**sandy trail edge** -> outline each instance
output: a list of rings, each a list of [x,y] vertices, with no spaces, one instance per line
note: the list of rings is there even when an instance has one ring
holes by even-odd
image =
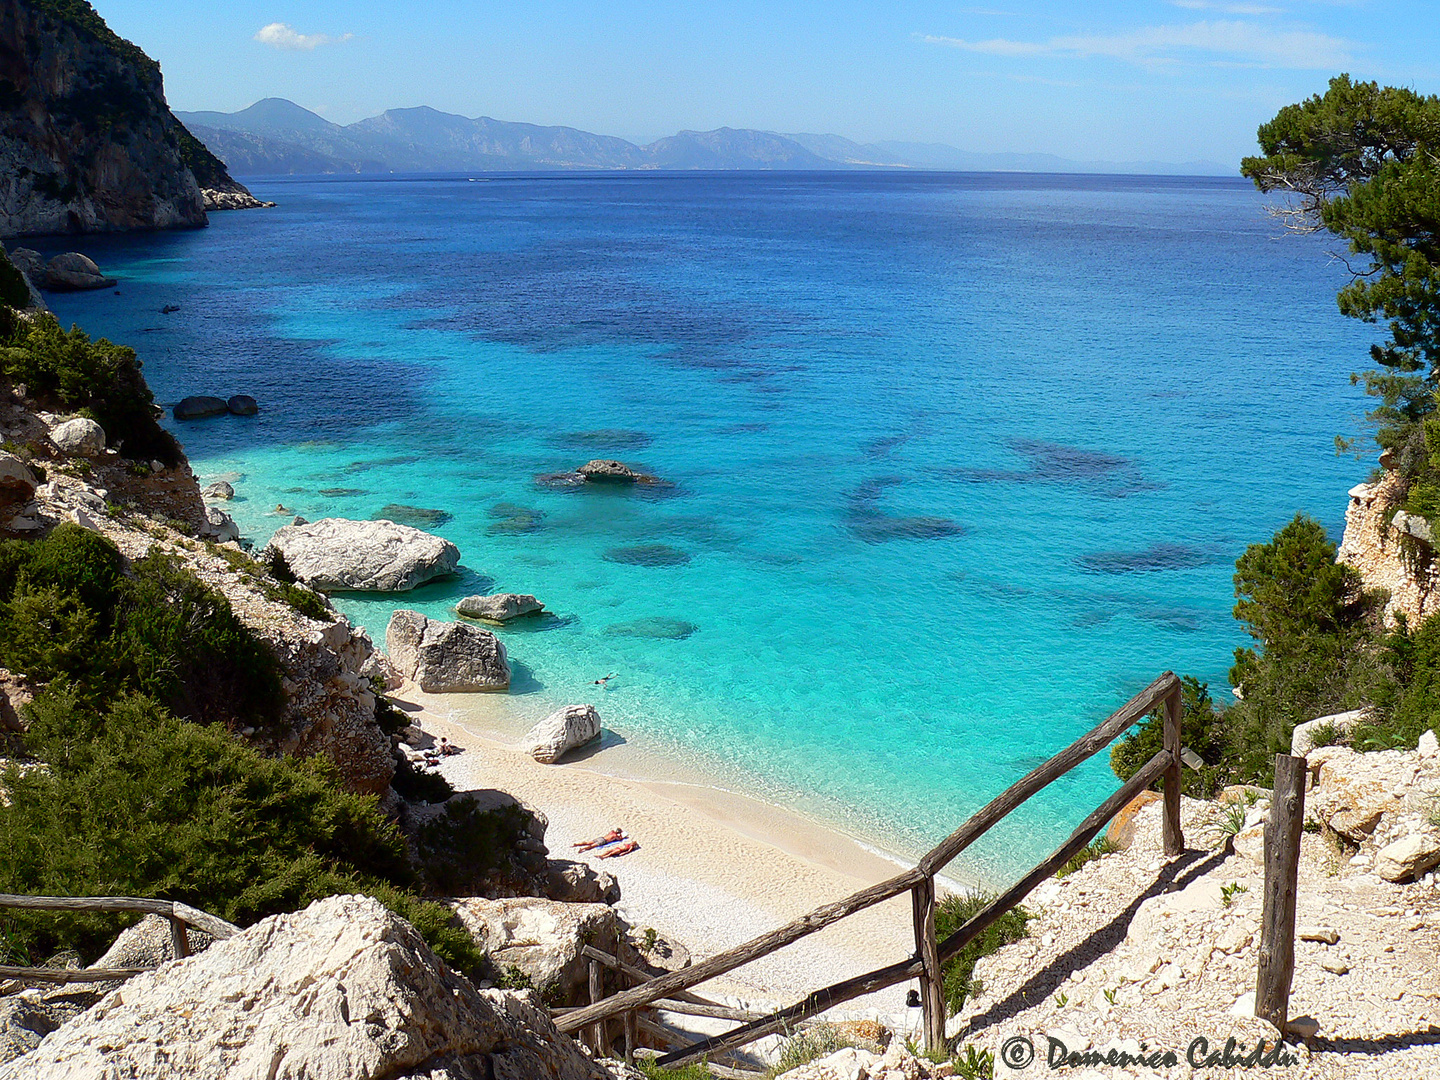
[[[510,748],[514,720],[500,702],[476,695],[429,695],[409,685],[390,696],[430,735],[447,737],[466,751],[445,760],[439,769],[457,790],[500,788],[543,812],[550,820],[546,840],[552,858],[583,860],[616,876],[623,893],[618,909],[633,926],[651,927],[683,944],[698,960],[753,938],[819,906],[895,875],[903,865],[872,851],[854,839],[776,806],[689,780],[639,779],[599,771],[611,749],[573,763],[545,766]],[[907,894],[837,924],[700,988],[758,1003],[790,1004],[817,988],[900,960],[914,952],[911,901]],[[620,826],[641,846],[626,857],[601,860],[575,852],[571,844],[601,834]],[[875,1011],[899,1021],[912,1019],[904,1005],[906,984],[846,1005],[845,1012]],[[637,764],[634,757],[618,754],[621,766]]]

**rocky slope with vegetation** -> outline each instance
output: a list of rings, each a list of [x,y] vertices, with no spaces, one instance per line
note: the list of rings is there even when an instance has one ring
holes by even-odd
[[[85,0],[5,0],[0,5],[0,219],[0,236],[204,226],[207,208],[259,205],[228,173],[224,165],[184,128],[166,106],[159,66],[137,47],[114,34]]]

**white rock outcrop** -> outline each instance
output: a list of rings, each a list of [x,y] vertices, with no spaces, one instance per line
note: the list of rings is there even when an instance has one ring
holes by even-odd
[[[535,897],[515,897],[498,899],[470,898],[456,899],[450,905],[474,940],[485,951],[497,974],[512,968],[522,972],[541,995],[562,1004],[588,1003],[588,961],[581,950],[588,944],[614,956],[619,936],[619,922],[614,909],[604,904],[559,902]]]
[[[1297,725],[1292,731],[1291,755],[1304,757],[1316,748],[1315,737],[1316,733],[1328,727],[1338,736],[1348,735],[1357,726],[1365,721],[1370,709],[1360,709],[1316,718]]]
[[[86,417],[75,417],[62,422],[52,429],[50,437],[55,446],[63,452],[72,456],[95,457],[104,451],[106,444],[106,435],[101,425],[94,420]]]
[[[418,529],[385,520],[359,521],[328,517],[312,523],[281,527],[270,540],[268,549],[279,551],[297,578],[315,588],[327,591],[407,591],[431,579],[455,572],[461,553],[453,543]]]
[[[206,506],[205,511],[207,527],[202,533],[207,537],[221,543],[231,542],[239,540],[241,534],[237,523],[226,513],[213,506]]]
[[[85,1013],[48,1035],[32,1053],[0,1067],[0,1080],[56,1080],[86,1077],[126,1077],[135,1080],[346,1080],[357,1077],[422,1078],[494,1077],[498,1080],[599,1080],[608,1075],[523,997],[503,992],[482,992],[444,966],[410,925],[367,896],[337,896],[318,901],[302,912],[268,918],[199,954],[132,978]]]
[[[544,607],[533,595],[525,594],[504,593],[485,596],[479,595],[465,597],[456,604],[456,613],[464,617],[502,623],[523,615],[542,612]]]
[[[601,720],[593,704],[569,705],[554,712],[535,725],[519,743],[519,751],[530,754],[536,761],[545,764],[553,764],[570,751],[585,745],[601,735]]]
[[[503,691],[509,687],[511,672],[504,646],[494,634],[466,624],[431,620],[419,612],[402,609],[392,615],[386,630],[386,651],[393,666],[427,693],[489,691]]]

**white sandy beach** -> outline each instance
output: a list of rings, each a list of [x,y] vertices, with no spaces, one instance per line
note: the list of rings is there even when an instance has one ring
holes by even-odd
[[[586,860],[614,874],[623,889],[618,909],[637,928],[651,927],[686,946],[698,960],[766,932],[818,906],[894,875],[901,867],[848,836],[780,808],[695,781],[700,778],[658,779],[669,766],[629,746],[609,747],[558,765],[541,765],[507,747],[528,723],[505,698],[485,695],[425,695],[409,685],[393,696],[429,734],[447,737],[466,751],[443,762],[440,770],[458,791],[498,787],[541,811],[550,819],[546,842],[553,858],[583,858],[570,845],[620,826],[641,845],[622,858]],[[791,1003],[812,990],[901,959],[915,950],[908,894],[850,918],[700,989],[754,1001]],[[851,1006],[904,1015],[906,986],[897,986]]]

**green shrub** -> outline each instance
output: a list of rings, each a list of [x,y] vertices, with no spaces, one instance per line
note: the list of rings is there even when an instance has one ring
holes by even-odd
[[[26,384],[32,396],[55,407],[90,415],[104,428],[110,445],[120,447],[129,458],[158,459],[170,465],[179,464],[184,458],[177,441],[156,422],[153,396],[141,374],[141,365],[132,349],[103,340],[93,341],[77,327],[65,332],[53,315],[44,314],[28,321],[15,324],[0,342],[0,375]]]
[[[1412,632],[1402,613],[1394,630],[1385,636],[1382,655],[1391,677],[1377,685],[1371,702],[1375,707],[1366,723],[1357,726],[1351,735],[1351,743],[1361,750],[1413,748],[1424,732],[1440,724],[1440,617],[1431,616]]]
[[[978,960],[1027,937],[1027,924],[1033,917],[1023,907],[1014,907],[993,922],[953,958],[945,963],[942,970],[946,1003],[951,1015],[958,1013],[968,998],[982,990],[980,982],[973,977],[973,970]],[[942,941],[961,927],[996,898],[993,893],[975,892],[969,894],[945,896],[936,907],[937,937]]]
[[[30,292],[24,276],[19,269],[15,267],[1,247],[0,250],[0,304],[16,309],[28,308],[30,301]]]
[[[1288,752],[1294,726],[1311,718],[1364,706],[1387,680],[1372,619],[1376,597],[1362,592],[1356,571],[1335,561],[1336,549],[1318,523],[1299,515],[1268,543],[1251,545],[1237,562],[1235,615],[1260,644],[1260,651],[1239,648],[1229,678],[1244,696],[1226,712],[1227,757],[1233,779],[1268,784],[1273,775],[1274,754]]]
[[[115,621],[115,671],[138,689],[161,698],[178,714],[198,721],[264,727],[277,723],[285,703],[275,654],[237,619],[225,595],[201,582],[172,556],[155,551],[133,564],[134,576],[123,583]]]
[[[422,871],[431,890],[442,895],[471,895],[495,873],[510,869],[510,856],[525,833],[529,816],[520,806],[514,804],[483,811],[472,797],[461,795],[447,801],[444,813],[421,826],[415,833],[415,845]]]
[[[0,665],[43,683],[63,676],[95,698],[136,690],[163,701],[174,713],[197,721],[264,728],[278,723],[284,704],[278,663],[272,651],[238,620],[224,595],[204,584],[173,557],[156,551],[134,563],[128,576],[122,572],[119,552],[107,538],[67,522],[40,541],[0,541]]]
[[[395,774],[392,779],[392,786],[397,794],[408,801],[414,802],[439,803],[445,801],[455,794],[454,789],[440,773],[416,768],[403,756],[397,758]]]

